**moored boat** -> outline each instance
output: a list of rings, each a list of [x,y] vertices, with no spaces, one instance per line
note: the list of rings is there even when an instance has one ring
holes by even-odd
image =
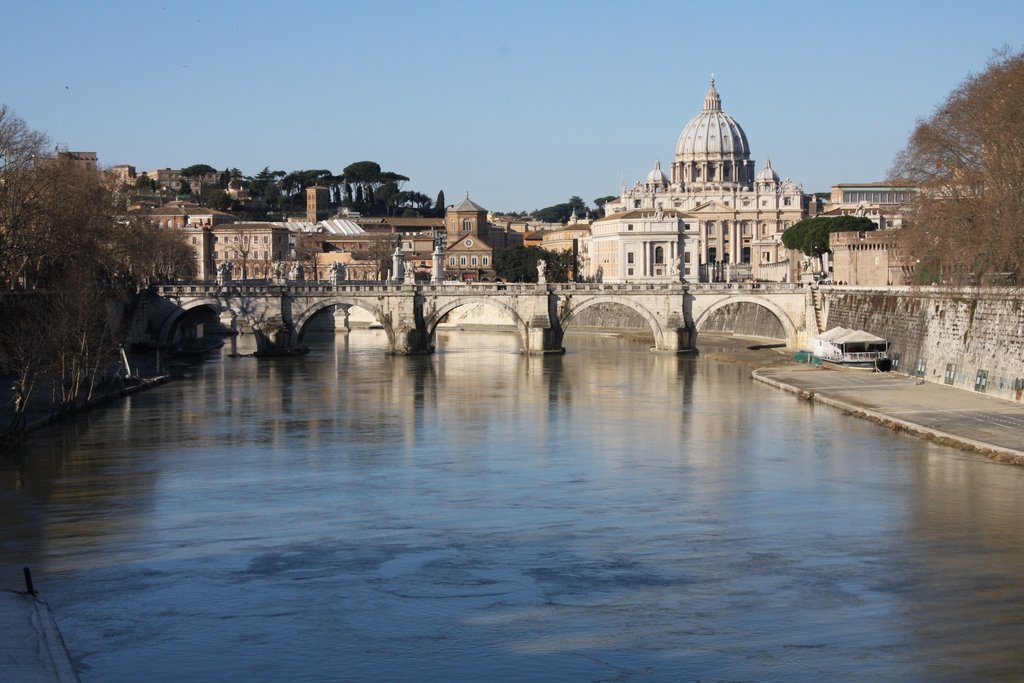
[[[837,327],[821,334],[814,341],[814,356],[833,366],[852,369],[887,371],[891,369],[891,360],[888,356],[888,341],[864,331]]]

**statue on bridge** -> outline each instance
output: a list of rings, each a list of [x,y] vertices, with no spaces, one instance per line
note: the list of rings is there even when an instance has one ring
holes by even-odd
[[[228,261],[223,261],[217,266],[218,280],[218,284],[226,284],[232,282],[233,268],[233,264]]]
[[[346,276],[346,269],[343,263],[336,262],[332,262],[328,268],[328,280],[333,284],[339,284],[345,280]]]
[[[545,272],[546,268],[546,261],[543,259],[538,259],[536,264],[538,275],[538,283],[542,284],[546,283],[546,276]]]
[[[289,279],[293,281],[304,281],[304,269],[302,263],[299,261],[295,261],[291,267],[289,275]]]

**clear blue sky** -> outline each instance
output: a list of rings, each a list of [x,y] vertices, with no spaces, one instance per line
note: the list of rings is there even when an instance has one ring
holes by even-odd
[[[469,196],[491,210],[531,210],[580,196],[589,203],[645,176],[657,158],[669,167],[680,131],[701,108],[712,72],[726,110],[745,128],[758,169],[769,157],[777,170],[812,191],[826,191],[833,183],[882,180],[918,118],[927,117],[969,73],[982,71],[996,48],[1024,46],[1024,2],[686,2],[630,3],[587,0],[320,2],[194,2],[183,0],[116,2],[10,1],[4,6],[0,58],[0,98],[33,128],[74,150],[96,151],[103,166],[128,163],[142,170],[204,163],[254,174],[265,166],[277,171],[324,167],[337,172],[351,162],[368,159],[412,178],[406,187],[433,196],[443,189],[449,202]]]

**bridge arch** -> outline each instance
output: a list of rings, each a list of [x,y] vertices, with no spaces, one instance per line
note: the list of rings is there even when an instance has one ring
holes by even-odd
[[[640,315],[650,328],[653,336],[655,349],[660,350],[666,348],[664,327],[655,315],[646,307],[627,297],[599,296],[593,296],[580,301],[570,300],[559,319],[561,330],[566,331],[574,318],[587,309],[602,305],[612,305],[624,307]]]
[[[730,295],[710,305],[702,311],[694,321],[694,332],[695,336],[694,343],[696,343],[696,336],[710,317],[717,311],[727,306],[743,303],[753,304],[769,311],[781,324],[785,333],[787,347],[799,347],[800,339],[797,325],[793,322],[788,314],[777,304],[765,298],[746,295]]]
[[[477,303],[498,309],[510,315],[513,320],[520,338],[521,348],[524,353],[530,351],[528,325],[514,307],[495,297],[468,296],[458,298],[442,303],[423,317],[430,347],[434,346],[437,326],[442,322],[447,315],[458,308]]]
[[[395,346],[395,333],[388,316],[383,315],[379,307],[367,305],[366,297],[333,296],[315,301],[304,309],[297,317],[293,318],[293,331],[292,340],[293,344],[298,344],[301,340],[310,321],[319,313],[325,309],[336,306],[343,306],[356,307],[368,312],[378,322],[382,325],[387,336],[389,349],[394,350]]]
[[[187,314],[203,307],[211,308],[218,316],[227,310],[218,299],[210,297],[190,300],[178,303],[176,308],[172,311],[162,323],[158,338],[159,345],[166,346],[171,344],[182,320]]]

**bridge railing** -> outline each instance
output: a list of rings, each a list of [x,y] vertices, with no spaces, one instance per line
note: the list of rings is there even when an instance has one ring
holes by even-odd
[[[722,293],[732,291],[751,291],[763,293],[768,292],[791,292],[803,289],[803,283],[754,282],[747,283],[697,283],[688,285],[691,293],[704,292],[718,292]]]
[[[212,296],[244,291],[249,294],[279,294],[285,291],[294,294],[322,294],[402,292],[408,293],[414,291],[441,293],[489,294],[508,293],[535,293],[544,289],[560,293],[642,293],[646,292],[730,293],[745,291],[760,293],[777,293],[798,291],[803,287],[803,283],[687,283],[665,282],[587,283],[509,283],[499,282],[473,283],[453,282],[408,284],[391,282],[351,281],[336,283],[321,281],[294,281],[279,283],[238,281],[222,284],[205,282],[156,285],[156,292],[162,296],[203,295]]]

